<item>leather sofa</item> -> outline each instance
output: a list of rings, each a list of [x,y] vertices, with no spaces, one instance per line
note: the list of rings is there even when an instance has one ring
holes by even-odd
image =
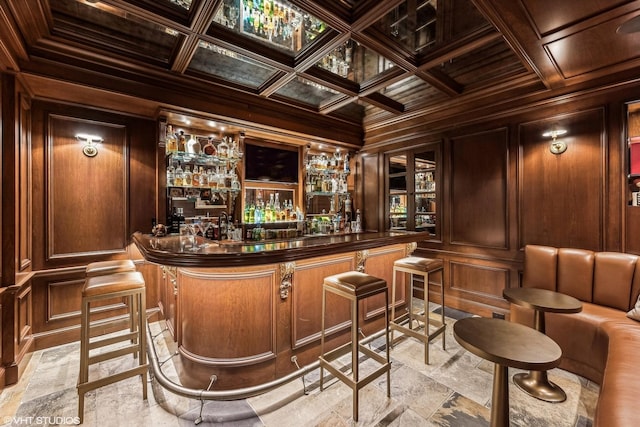
[[[525,250],[525,260],[522,286],[552,290],[573,296],[583,302],[583,311],[573,314],[545,313],[546,333],[559,344],[563,352],[560,367],[600,384],[600,392],[594,419],[594,426],[629,426],[640,425],[640,381],[637,376],[640,363],[640,321],[631,319],[627,315],[636,306],[640,289],[640,257],[630,254],[615,252],[594,252],[589,250],[532,245],[526,245]],[[511,303],[511,321],[533,326],[533,311]]]

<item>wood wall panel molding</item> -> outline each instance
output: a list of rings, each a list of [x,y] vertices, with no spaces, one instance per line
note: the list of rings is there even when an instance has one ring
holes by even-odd
[[[233,367],[251,365],[274,358],[276,353],[276,306],[279,302],[280,273],[277,263],[263,266],[232,269],[233,271],[214,271],[202,269],[178,269],[178,322],[179,334],[178,349],[182,356],[199,365],[226,367]],[[203,334],[205,330],[210,332]]]
[[[129,191],[128,186],[128,147],[126,127],[121,124],[108,123],[55,114],[50,114],[47,121],[46,149],[47,155],[46,196],[47,200],[46,213],[47,232],[46,237],[46,260],[52,260],[69,258],[80,259],[100,255],[126,253],[129,239],[128,232]],[[94,158],[83,155],[82,144],[74,136],[80,133],[99,135],[104,142],[97,144],[98,154]]]
[[[604,107],[551,117],[545,120],[523,123],[519,127],[520,158],[519,163],[519,198],[520,226],[519,247],[530,244],[571,247],[602,251],[606,237],[606,212],[604,204],[607,190],[607,133]],[[567,151],[559,155],[552,154],[549,149],[551,139],[541,135],[554,126],[566,129],[568,133],[560,138],[567,143]]]
[[[17,327],[18,335],[17,333],[18,347],[20,352],[25,352],[25,347],[29,342],[33,340],[32,333],[33,316],[32,313],[32,290],[31,286],[26,286],[18,293],[16,302],[18,307],[17,312]]]
[[[75,279],[71,280],[65,280],[48,282],[46,289],[46,309],[45,322],[49,324],[67,324],[67,320],[79,324],[81,301],[81,291],[85,281],[84,279]]]
[[[17,271],[24,271],[30,268],[32,261],[32,231],[33,227],[32,218],[32,162],[31,139],[31,103],[30,98],[23,92],[19,92],[19,110],[18,125],[19,129],[18,152],[18,170],[17,209],[18,224],[17,237]]]
[[[318,301],[322,301],[322,292],[324,277],[356,269],[354,252],[336,256],[316,258],[309,260],[296,261],[296,269],[293,279],[292,294],[290,298],[292,302],[291,311],[291,349],[297,349],[303,346],[320,340],[322,308]],[[326,322],[326,333],[328,337],[341,331],[347,330],[350,326],[350,306],[347,300],[330,293],[327,296],[327,305],[333,308],[327,313]]]
[[[389,308],[393,302],[391,302],[393,278],[393,271],[391,267],[395,261],[406,256],[406,245],[396,245],[392,246],[370,250],[366,264],[365,273],[382,279],[386,281],[388,290]],[[384,315],[384,296],[380,294],[363,300],[363,313],[364,319],[368,321],[374,318]],[[396,292],[396,307],[400,306],[405,304],[406,295],[405,282],[404,277],[398,276],[398,280]]]
[[[499,128],[485,132],[462,135],[451,138],[450,205],[444,211],[450,225],[450,240],[452,244],[473,246],[496,249],[507,249],[509,240],[508,189],[509,132],[507,128]]]
[[[463,261],[452,261],[449,262],[450,277],[448,290],[456,293],[458,297],[462,297],[469,300],[474,300],[493,305],[504,305],[502,294],[504,288],[509,287],[510,279],[510,272],[509,268],[484,265],[473,264]]]

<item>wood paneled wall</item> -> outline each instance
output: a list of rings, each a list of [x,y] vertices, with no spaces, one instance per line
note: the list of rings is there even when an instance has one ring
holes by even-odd
[[[45,212],[46,231],[45,236],[45,261],[71,258],[80,259],[92,256],[110,254],[121,254],[126,252],[128,239],[128,182],[126,129],[124,125],[103,122],[49,113],[46,125],[48,131],[45,136],[46,203]],[[78,134],[96,135],[104,140],[94,144],[98,154],[91,158],[83,154],[83,147],[87,142],[75,139]]]
[[[485,132],[458,136],[450,140],[450,170],[451,206],[456,208],[446,210],[445,213],[451,226],[450,238],[452,244],[470,245],[487,248],[504,249],[508,247],[508,214],[507,210],[508,192],[508,132],[506,127]],[[464,211],[468,215],[459,215]]]
[[[362,186],[365,206],[375,211],[376,206],[387,202],[379,192],[386,180],[382,159],[386,153],[414,147],[428,140],[443,138],[443,150],[440,211],[443,216],[441,241],[422,241],[416,253],[423,256],[442,258],[445,262],[444,279],[448,306],[487,316],[497,313],[508,314],[509,305],[502,297],[503,288],[520,286],[524,245],[535,244],[591,249],[597,251],[624,251],[639,254],[640,209],[627,206],[628,198],[625,103],[640,98],[640,86],[612,90],[563,102],[549,102],[548,107],[524,106],[502,117],[483,120],[481,116],[466,126],[431,129],[427,126],[404,128],[400,122],[378,131],[390,142],[386,146],[374,133],[367,138],[368,144],[360,154],[363,159],[364,175],[374,180]],[[558,155],[550,153],[551,137],[543,136],[545,131],[564,127],[568,133],[559,137],[568,145],[566,152]],[[385,228],[383,217],[374,226]]]
[[[521,148],[520,193],[520,246],[527,244],[542,244],[598,250],[605,249],[604,238],[606,232],[604,202],[607,196],[605,129],[604,109],[600,108],[555,117],[549,120],[519,124],[519,143]],[[567,150],[561,154],[552,154],[549,149],[551,138],[542,136],[544,132],[555,127],[567,130],[567,134],[557,138],[567,143]]]
[[[156,125],[154,121],[78,106],[35,100],[32,105],[32,127],[31,131],[33,198],[33,236],[32,267],[34,275],[32,282],[33,332],[37,349],[79,339],[80,294],[86,264],[93,261],[138,257],[130,248],[130,236],[136,230],[150,230],[152,218],[157,217],[156,160]],[[98,152],[95,157],[84,156],[82,149],[84,143],[77,140],[76,135],[80,133],[98,135],[104,140],[96,145]],[[122,299],[105,302],[96,318],[121,315],[125,312]],[[150,290],[147,295],[147,306],[153,307],[157,305],[155,278],[150,276]]]

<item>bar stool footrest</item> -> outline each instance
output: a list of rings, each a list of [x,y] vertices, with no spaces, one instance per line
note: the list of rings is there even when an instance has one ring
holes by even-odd
[[[146,376],[147,375],[149,364],[137,366],[128,370],[117,373],[110,376],[101,378],[83,383],[79,383],[77,386],[78,392],[83,394],[89,391],[132,377],[140,375]],[[146,399],[146,388],[145,386],[144,394]]]
[[[129,354],[134,354],[139,351],[139,347],[136,343],[128,346],[115,350],[107,352],[92,356],[88,357],[88,363],[89,365],[97,363],[119,357]]]
[[[132,332],[112,337],[96,340],[89,342],[88,347],[89,350],[92,350],[114,344],[119,342],[126,341],[131,341],[137,339],[138,335],[138,332]]]

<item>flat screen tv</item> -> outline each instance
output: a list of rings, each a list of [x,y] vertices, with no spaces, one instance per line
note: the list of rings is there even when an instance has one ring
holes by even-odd
[[[277,148],[270,146],[264,146],[249,143],[245,141],[245,179],[249,180],[279,182],[288,183],[298,183],[298,149],[290,150]]]

